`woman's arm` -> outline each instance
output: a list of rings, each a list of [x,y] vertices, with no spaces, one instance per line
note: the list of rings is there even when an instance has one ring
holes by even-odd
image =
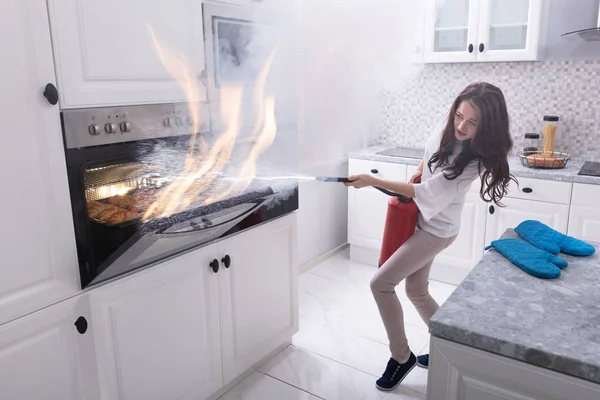
[[[357,188],[361,188],[369,186],[377,187],[389,190],[389,191],[409,197],[415,197],[414,187],[412,183],[397,182],[382,180],[367,174],[351,176],[348,179],[352,182],[345,183],[345,185]]]

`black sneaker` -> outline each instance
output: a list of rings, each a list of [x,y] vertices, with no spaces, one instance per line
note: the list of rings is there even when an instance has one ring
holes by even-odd
[[[397,387],[402,381],[417,364],[417,359],[413,353],[411,352],[409,359],[405,364],[401,364],[392,358],[388,362],[386,369],[381,378],[376,381],[377,388],[384,391],[390,391]]]
[[[428,367],[429,358],[429,354],[424,354],[426,355],[421,355],[417,357],[417,364],[419,367],[427,369]]]

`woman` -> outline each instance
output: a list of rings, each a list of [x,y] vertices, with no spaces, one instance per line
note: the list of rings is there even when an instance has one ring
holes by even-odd
[[[433,260],[439,253],[452,244],[458,234],[465,197],[472,183],[479,176],[481,180],[480,197],[487,202],[493,202],[499,205],[511,179],[507,157],[512,147],[506,103],[501,90],[495,86],[485,82],[472,84],[465,88],[453,103],[444,128],[434,134],[427,143],[424,157],[409,183],[385,181],[368,175],[350,176],[347,185],[356,188],[375,186],[413,198],[420,210],[417,231],[377,271],[371,282],[371,289],[376,302],[390,342],[391,357],[381,378],[375,383],[380,390],[393,390],[405,378],[415,365],[428,366],[428,355],[417,357],[410,351],[404,329],[403,311],[394,288],[406,278],[406,293],[426,324],[439,307],[428,291],[428,277]],[[414,183],[420,175],[421,183]]]

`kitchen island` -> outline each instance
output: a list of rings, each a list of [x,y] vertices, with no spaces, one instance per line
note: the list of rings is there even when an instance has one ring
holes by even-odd
[[[556,280],[544,280],[531,276],[512,264],[499,253],[492,249],[488,252],[451,296],[431,319],[430,326],[431,339],[428,396],[429,400],[458,399],[464,400],[549,399],[600,400],[600,253],[589,257],[573,257],[561,254],[570,264]],[[510,228],[502,237],[519,237]]]

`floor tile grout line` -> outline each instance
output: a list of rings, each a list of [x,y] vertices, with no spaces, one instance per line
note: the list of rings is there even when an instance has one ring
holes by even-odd
[[[283,380],[268,373],[260,371],[256,371],[271,378],[281,382],[289,386],[297,389],[303,392],[315,397],[319,399],[326,400],[328,400],[307,390],[301,388],[289,382]]]
[[[366,371],[360,369],[335,359],[329,357],[307,348],[293,344],[292,346],[293,346],[303,351],[305,351],[328,360],[335,362],[341,365],[345,366],[354,370],[368,375],[375,378],[378,378],[378,376]]]

